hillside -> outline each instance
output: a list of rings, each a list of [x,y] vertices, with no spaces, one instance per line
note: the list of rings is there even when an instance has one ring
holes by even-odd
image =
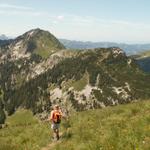
[[[45,72],[34,78],[30,80],[26,83],[15,89],[9,89],[9,92],[6,92],[4,99],[5,99],[6,109],[10,114],[19,106],[21,105],[31,109],[35,113],[42,113],[44,110],[49,109],[50,105],[57,103],[60,103],[63,107],[67,103],[71,108],[78,110],[83,110],[88,109],[99,108],[111,105],[115,105],[119,104],[128,103],[135,99],[146,98],[150,97],[149,88],[150,90],[149,84],[144,84],[149,82],[150,79],[149,76],[143,73],[134,62],[126,57],[122,50],[114,48],[110,49],[99,49],[83,51],[78,52],[74,57],[64,59],[52,68],[49,69]],[[11,103],[6,99],[10,99]],[[4,75],[1,77],[5,77]]]
[[[134,56],[134,57],[139,65],[145,72],[150,73],[150,51],[146,51],[144,52],[137,54],[139,55]]]
[[[3,123],[6,115],[5,115],[3,110],[6,109],[10,109],[10,108],[6,103],[6,102],[10,103],[11,106],[13,104],[12,100],[11,103],[8,95],[12,95],[11,91],[12,92],[16,89],[17,89],[31,79],[34,78],[43,72],[44,72],[49,68],[51,68],[56,64],[62,59],[66,57],[66,52],[69,58],[71,54],[71,52],[64,51],[65,47],[50,33],[46,31],[44,31],[40,29],[33,29],[16,38],[17,39],[9,40],[5,41],[5,40],[0,41],[0,116],[1,116],[0,120],[0,124]],[[17,102],[14,107],[17,108],[18,106]],[[18,101],[17,98],[16,101]]]
[[[149,93],[150,85],[146,83],[150,83],[150,76],[143,72],[136,63],[134,59],[127,57],[123,50],[119,48],[103,48],[80,50],[77,51],[61,49],[65,47],[60,44],[56,38],[46,31],[38,29],[33,30],[29,31],[15,39],[9,44],[1,47],[0,64],[0,82],[1,96],[0,113],[3,117],[2,122],[3,124],[6,115],[11,115],[19,108],[26,108],[32,110],[33,114],[38,114],[41,118],[45,118],[52,105],[57,103],[61,105],[66,113],[71,110],[81,111],[90,109],[103,108],[107,106],[111,106],[128,103],[135,100],[146,99],[150,98],[150,91]],[[45,50],[40,47],[43,43],[44,44],[44,47],[49,47],[48,54],[44,52]],[[38,46],[34,47],[28,45],[33,42]],[[49,43],[44,43],[48,39]],[[42,55],[38,52],[42,50]],[[59,49],[54,49],[55,46]]]
[[[64,140],[53,149],[60,150],[68,149],[73,150],[79,150],[83,149],[90,150],[95,150],[99,149],[106,150],[131,150],[135,149],[142,150],[150,150],[150,133],[149,135],[150,129],[150,115],[149,117],[150,109],[150,101],[140,102],[128,105],[124,105],[115,107],[111,107],[100,110],[93,110],[77,113],[71,118],[70,123],[70,127],[64,133]]]
[[[95,150],[99,149],[106,150],[131,150],[135,149],[142,150],[150,150],[150,115],[149,117],[150,109],[150,100],[146,101],[142,101],[126,105],[122,105],[113,107],[108,107],[103,109],[91,110],[71,114],[71,116],[68,121],[63,120],[61,127],[62,136],[60,142],[52,143],[50,136],[52,136],[49,124],[40,122],[34,117],[30,111],[20,110],[6,120],[8,126],[0,130],[0,149],[5,150],[23,150],[27,149],[38,150],[44,149],[49,150],[65,150]]]
[[[142,55],[144,57],[150,57],[150,49],[149,51],[143,52]]]
[[[1,47],[10,43],[11,43],[12,40],[11,39],[9,40],[0,40],[0,45]]]
[[[20,110],[10,117],[7,118],[6,122],[7,126],[5,127],[6,128],[0,129],[0,149],[3,150],[24,150],[26,149],[39,150],[41,146],[42,147],[49,143],[50,142],[50,138],[49,134],[51,134],[50,131],[48,124],[45,124],[41,122],[34,116],[33,115],[31,111],[27,110]]]

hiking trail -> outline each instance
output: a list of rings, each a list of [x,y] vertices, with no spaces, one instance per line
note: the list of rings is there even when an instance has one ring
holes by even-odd
[[[41,149],[42,150],[53,150],[53,148],[56,144],[61,143],[61,139],[58,141],[51,142],[46,146]],[[62,136],[62,132],[60,132],[60,138]]]

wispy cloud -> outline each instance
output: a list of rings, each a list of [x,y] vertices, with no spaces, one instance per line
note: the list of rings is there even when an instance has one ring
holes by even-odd
[[[31,16],[45,18],[49,18],[48,20],[55,24],[63,23],[66,25],[70,25],[80,27],[96,27],[96,26],[108,28],[118,28],[116,27],[123,28],[133,28],[144,29],[142,28],[150,29],[150,24],[146,23],[133,22],[125,20],[110,20],[106,18],[106,19],[94,17],[92,16],[80,16],[72,14],[61,14],[57,15],[53,14],[49,14],[48,12],[42,11],[38,11],[35,9],[34,8],[17,5],[7,4],[3,3],[1,4],[0,5],[0,15],[15,16],[21,16],[26,17]]]
[[[64,20],[64,16],[62,15],[60,15],[56,17],[58,18],[56,19],[60,20]]]
[[[124,41],[128,39],[130,41],[134,40],[136,41],[140,41],[150,39],[150,22],[140,23],[142,22],[136,22],[129,20],[118,19],[118,20],[106,18],[102,18],[91,16],[82,16],[73,14],[61,13],[60,14],[54,13],[52,14],[47,11],[39,11],[33,8],[12,5],[8,5],[0,4],[0,15],[3,16],[16,18],[19,16],[21,18],[31,21],[31,18],[34,18],[33,22],[31,22],[31,27],[38,26],[49,30],[53,32],[56,36],[64,38],[80,40],[86,39],[84,40],[99,41]],[[16,34],[19,29],[16,28]],[[20,25],[20,19],[18,25],[19,27]],[[26,26],[24,24],[24,30]],[[21,33],[21,28],[19,33]]]
[[[1,9],[0,11],[0,15],[1,15],[5,16],[3,15],[10,16],[18,16],[27,17],[32,16],[37,17],[41,16],[39,17],[49,17],[49,14],[45,12],[42,12],[30,9],[29,10],[25,9],[17,9],[11,10],[13,9],[6,9],[8,10],[4,9]]]
[[[129,20],[118,19],[118,20],[106,18],[101,18],[90,16],[81,16],[70,14],[60,14],[65,18],[60,22],[57,15],[50,18],[49,20],[51,23],[51,27],[57,36],[59,37],[71,39],[81,40],[85,39],[91,41],[120,41],[118,42],[127,41],[133,42],[142,41],[146,40],[145,41],[150,38],[150,22],[136,22]]]
[[[0,8],[5,9],[9,9],[22,10],[33,10],[33,8],[29,7],[22,6],[9,4],[3,3],[4,4],[0,4]]]
[[[132,21],[124,20],[112,20],[105,18],[107,19],[98,18],[90,16],[83,16],[63,14],[64,15],[53,16],[49,16],[50,20],[54,23],[60,23],[58,22],[63,21],[62,23],[68,24],[69,25],[80,26],[84,27],[82,26],[88,27],[86,26],[91,27],[96,26],[108,28],[118,27],[121,28],[136,28],[141,29],[146,28],[150,29],[150,23],[133,22]]]
[[[36,17],[41,17],[41,19],[45,19],[44,18],[54,24],[59,24],[60,22],[65,25],[77,27],[86,27],[94,29],[93,28],[93,27],[98,29],[102,28],[121,29],[149,29],[150,31],[150,23],[132,22],[133,21],[123,20],[111,20],[106,18],[101,18],[90,16],[82,16],[71,14],[61,14],[57,15],[53,14],[49,14],[48,12],[44,11],[38,11],[35,9],[30,7],[26,7],[17,5],[4,4],[0,4],[0,15],[15,16],[20,16],[27,17],[31,16]]]
[[[118,20],[120,19],[116,20],[114,19],[110,20],[112,19],[106,19],[108,18],[104,19],[100,18],[90,17],[86,16],[88,17],[80,17],[80,19],[79,20],[83,23],[91,23],[93,26],[93,24],[96,25],[96,24],[102,26],[109,27],[107,28],[112,27],[110,28],[115,27],[130,28],[137,28],[135,29],[140,28],[138,29],[142,28],[141,29],[145,28],[149,28],[150,30],[150,23],[148,22],[146,23],[142,22],[144,23],[139,22],[135,22],[127,20]]]

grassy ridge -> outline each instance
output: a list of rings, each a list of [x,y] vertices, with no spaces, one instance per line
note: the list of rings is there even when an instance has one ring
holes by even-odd
[[[139,55],[142,57],[146,56],[144,57],[150,57],[150,50],[143,52]]]
[[[149,150],[150,148],[150,101],[143,101],[145,102],[140,102],[132,104],[125,105],[113,107],[109,107],[105,109],[99,110],[92,110],[78,113],[73,116],[69,123],[71,127],[67,129],[64,133],[64,138],[63,142],[55,147],[55,150],[65,150],[63,149],[70,150]]]
[[[0,131],[0,150],[32,150],[39,150],[48,143],[49,143],[50,139],[51,132],[50,131],[50,127],[46,124],[41,123],[34,117],[33,116],[31,112],[26,110],[22,110],[15,113],[15,114],[8,118],[6,122],[8,125],[9,126],[1,130]]]
[[[142,101],[140,102],[112,107],[108,107],[103,109],[92,110],[74,113],[68,121],[62,121],[61,127],[61,131],[63,132],[61,143],[54,145],[53,150],[149,150],[150,148],[150,101]],[[17,112],[6,120],[8,126],[0,131],[0,150],[34,150],[39,150],[44,147],[51,142],[50,137],[52,135],[49,124],[40,122],[34,117],[30,111],[22,110]]]

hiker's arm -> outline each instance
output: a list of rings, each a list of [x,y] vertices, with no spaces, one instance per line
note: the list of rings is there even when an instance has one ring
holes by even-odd
[[[55,112],[52,111],[49,118],[49,121],[52,121],[53,119],[53,113]]]

